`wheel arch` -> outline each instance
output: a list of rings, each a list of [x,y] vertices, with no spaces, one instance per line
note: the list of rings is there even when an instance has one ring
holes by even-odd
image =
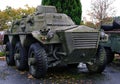
[[[16,43],[19,41],[20,41],[19,35],[4,35],[4,37],[3,44],[7,44],[5,43],[10,42],[15,48]]]
[[[6,44],[9,40],[8,35],[4,35],[3,44]]]
[[[38,40],[34,38],[32,34],[27,34],[24,40],[23,45],[24,46],[29,48],[31,44],[38,42],[39,43],[42,45],[44,45],[38,41]]]
[[[16,43],[20,41],[19,35],[13,35],[12,42],[11,42],[14,48],[15,48]]]

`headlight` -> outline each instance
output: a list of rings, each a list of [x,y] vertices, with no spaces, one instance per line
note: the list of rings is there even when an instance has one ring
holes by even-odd
[[[100,40],[104,42],[108,41],[108,35],[104,33],[106,32],[102,31],[100,33]]]
[[[105,37],[105,32],[103,31],[101,31],[100,36],[101,39],[104,39]]]
[[[54,37],[54,32],[50,31],[47,33],[47,38],[50,39]]]

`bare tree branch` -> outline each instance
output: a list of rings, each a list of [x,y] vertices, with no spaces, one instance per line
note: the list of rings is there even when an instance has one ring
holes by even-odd
[[[115,10],[113,6],[112,5],[115,0],[91,0],[91,11],[90,9],[88,16],[89,14],[91,18],[95,19],[95,21],[99,21],[97,22],[102,23],[103,20],[108,17],[113,17],[115,14]]]

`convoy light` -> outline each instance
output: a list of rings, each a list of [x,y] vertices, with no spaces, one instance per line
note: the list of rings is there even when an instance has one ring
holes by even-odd
[[[46,41],[47,39],[47,37],[41,37],[42,42],[43,41]]]
[[[103,39],[106,37],[105,34],[104,30],[103,32],[102,30],[100,33],[100,38]]]

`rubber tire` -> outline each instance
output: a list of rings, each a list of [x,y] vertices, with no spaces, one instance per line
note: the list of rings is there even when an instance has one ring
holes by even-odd
[[[9,52],[8,56],[6,53],[6,60],[7,64],[11,66],[15,65],[14,56],[14,50],[12,44],[9,43],[11,42],[7,42],[6,45],[5,53],[6,52],[8,51]]]
[[[88,69],[90,73],[99,73],[103,72],[107,64],[107,59],[105,49],[101,46],[99,46],[95,57],[95,62],[93,62],[93,65],[87,64],[89,63],[86,64]]]
[[[107,64],[111,63],[112,62],[114,58],[114,54],[110,48],[105,48],[107,59]]]
[[[17,69],[22,71],[27,69],[28,67],[28,58],[26,49],[22,46],[20,42],[19,42],[16,44],[15,51],[16,54],[18,49],[20,55],[20,59],[15,59],[15,64],[17,68]],[[19,62],[19,65],[16,63]]]
[[[35,58],[36,62],[35,60],[35,64],[32,64],[28,63],[29,65],[29,71],[32,76],[36,78],[37,78],[45,77],[47,70],[48,67],[47,62],[47,56],[45,50],[41,47],[39,43],[35,43],[30,46],[28,57],[29,55],[31,57],[32,52],[34,55],[35,56],[31,58]],[[31,68],[32,67],[34,67],[35,71],[33,72]],[[29,59],[28,58],[28,60],[29,60]]]

